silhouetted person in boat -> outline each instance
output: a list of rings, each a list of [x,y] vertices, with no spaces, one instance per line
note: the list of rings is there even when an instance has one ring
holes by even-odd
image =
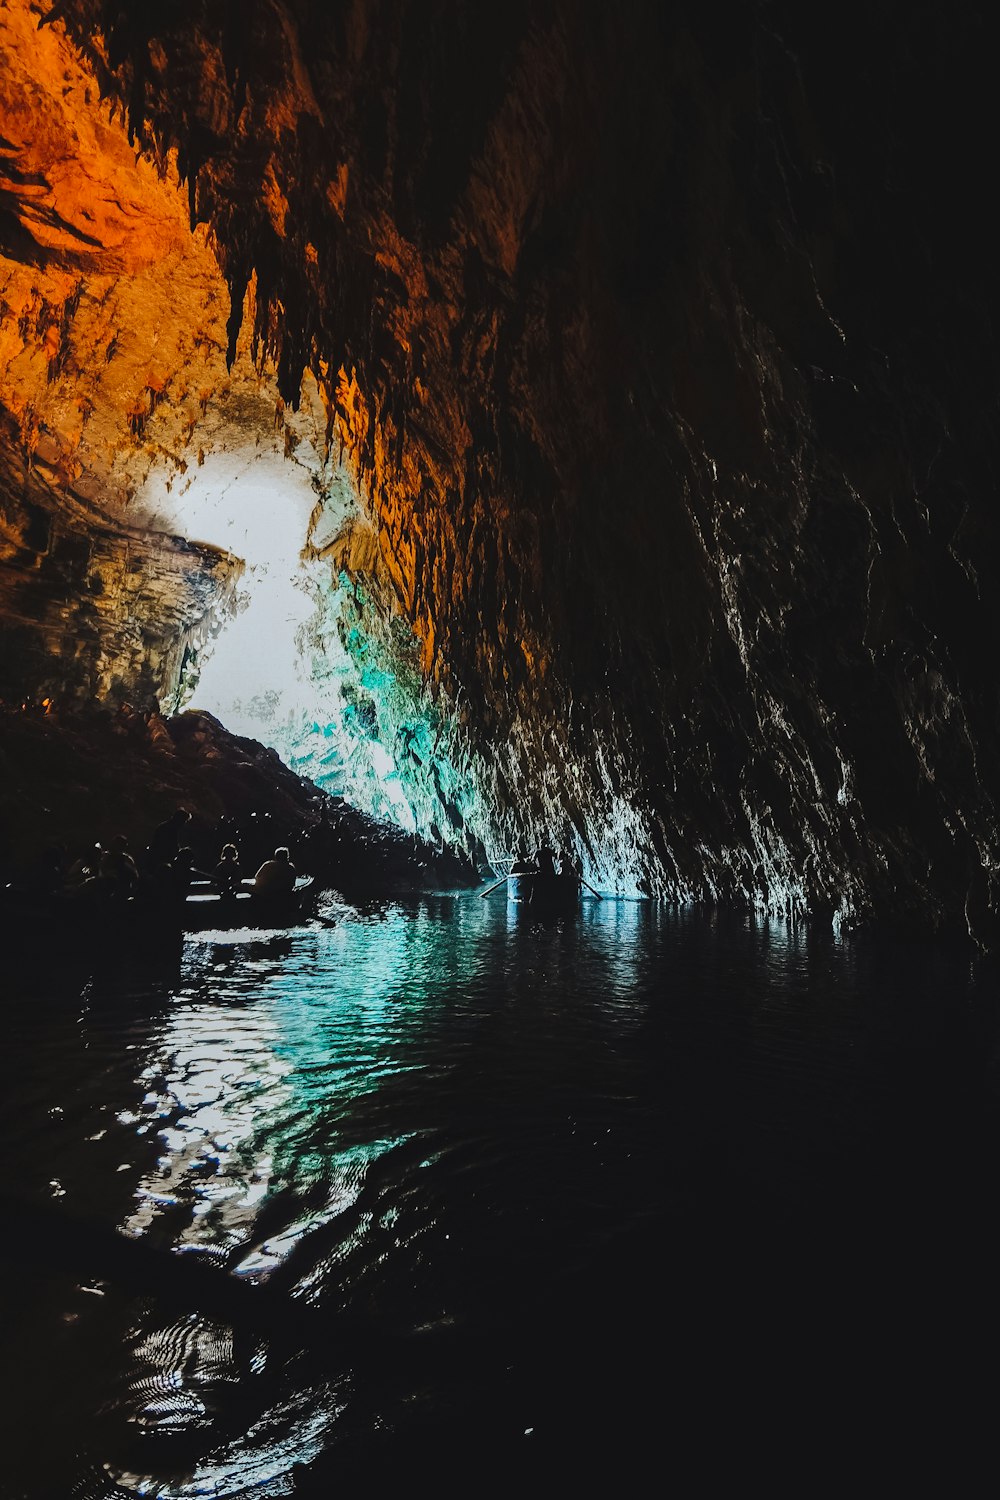
[[[64,889],[67,893],[74,894],[80,891],[96,877],[103,851],[96,843],[91,850],[81,855],[70,864],[65,876]]]
[[[107,894],[118,899],[126,899],[134,893],[139,881],[139,873],[135,862],[128,848],[128,842],[124,835],[119,834],[114,837],[102,854],[98,868],[98,879],[105,886]]]
[[[232,843],[227,843],[222,848],[220,860],[212,874],[212,879],[216,887],[223,896],[233,895],[240,887],[242,879],[237,846]]]
[[[519,846],[510,869],[510,874],[514,875],[535,873],[536,869],[523,846]]]
[[[296,874],[296,870],[290,859],[290,850],[286,847],[278,847],[271,858],[262,864],[255,875],[252,889],[256,895],[269,897],[287,895],[294,889]]]
[[[181,850],[181,835],[191,820],[191,813],[186,809],[178,806],[169,817],[154,830],[147,851],[147,860],[150,870],[154,872],[171,863]]]
[[[568,849],[563,849],[559,856],[559,874],[566,876],[570,876],[580,879],[582,872],[581,864],[576,854]]]
[[[554,855],[551,848],[544,844],[536,851],[535,862],[538,871],[542,876],[550,877],[555,875]]]
[[[75,900],[92,901],[102,901],[111,896],[115,881],[101,870],[108,852],[97,842],[91,852],[82,856],[71,865],[62,889],[64,893]]]
[[[194,879],[210,880],[209,876],[195,866],[193,849],[186,846],[180,849],[172,860],[158,867],[154,874],[154,887],[161,897],[173,902],[183,902],[188,894]]]

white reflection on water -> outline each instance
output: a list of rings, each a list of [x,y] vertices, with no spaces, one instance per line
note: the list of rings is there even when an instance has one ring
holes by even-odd
[[[954,972],[900,967],[899,954],[869,953],[864,969],[845,942],[771,919],[676,912],[628,903],[585,901],[577,918],[534,923],[500,898],[468,894],[361,912],[339,908],[334,926],[224,943],[202,934],[186,943],[179,973],[110,1003],[97,986],[83,1020],[71,1006],[42,1030],[28,1002],[10,1011],[27,1066],[2,1076],[24,1142],[11,1170],[40,1191],[57,1175],[75,1212],[87,1193],[131,1235],[218,1262],[218,1271],[266,1281],[324,1329],[343,1317],[402,1331],[448,1322],[473,1330],[558,1296],[567,1279],[584,1287],[583,1327],[606,1249],[665,1217],[691,1232],[710,1214],[708,1237],[726,1245],[763,1203],[798,1204],[826,1160],[882,1185],[882,1163],[898,1159],[886,1097],[913,1129],[949,1065],[965,1080],[968,1057],[991,1058],[993,1019],[966,1037],[956,1017]],[[108,1335],[103,1374],[111,1423],[149,1433],[149,1459],[99,1460],[137,1494],[280,1493],[294,1461],[367,1431],[374,1412],[401,1410],[413,1390],[376,1391],[364,1409],[336,1341],[319,1338],[307,1371],[273,1347],[236,1350],[230,1330],[201,1314],[176,1318],[154,1298],[116,1327],[112,1318],[124,1299],[113,1285],[83,1315]],[[154,1451],[156,1441],[181,1434],[191,1461],[183,1477]],[[947,995],[945,1051],[937,1032],[938,995]],[[946,1102],[959,1121],[966,1090],[955,1086]]]
[[[380,1078],[406,1072],[406,1063],[383,1047],[378,1012],[395,1001],[401,977],[421,969],[408,961],[413,924],[400,919],[373,924],[374,942],[352,945],[349,980],[336,959],[347,938],[324,932],[320,964],[305,932],[299,935],[295,964],[288,963],[288,934],[275,940],[276,957],[267,956],[267,940],[218,945],[206,934],[190,944],[185,959],[185,986],[135,1082],[143,1092],[139,1109],[119,1117],[134,1120],[138,1134],[155,1134],[162,1150],[154,1170],[139,1179],[136,1205],[123,1226],[132,1235],[146,1232],[164,1210],[187,1204],[192,1218],[176,1235],[176,1244],[225,1251],[247,1246],[238,1268],[244,1274],[262,1275],[282,1261],[301,1235],[333,1218],[356,1200],[370,1164],[407,1134],[337,1145],[336,1128],[323,1125],[377,1085]],[[309,1211],[260,1243],[251,1243],[258,1210],[274,1185],[322,1185],[322,1203],[312,1193]],[[228,1004],[208,998],[221,990]]]
[[[289,964],[289,937],[220,944],[204,933],[188,945],[178,999],[149,1048],[134,1083],[141,1102],[117,1117],[141,1136],[154,1136],[160,1150],[153,1169],[139,1176],[134,1206],[121,1227],[135,1237],[168,1227],[174,1250],[204,1253],[241,1277],[268,1280],[301,1243],[355,1204],[371,1165],[406,1135],[340,1144],[321,1116],[336,1113],[404,1064],[389,1061],[379,1043],[378,1008],[391,1004],[409,945],[406,922],[372,924],[375,941],[354,952],[349,986],[338,982],[338,941],[324,933],[323,962],[317,966],[306,932],[299,935],[298,963]],[[249,1375],[237,1360],[228,1331],[194,1318],[142,1335],[130,1348],[130,1382],[122,1400],[135,1424],[161,1434],[210,1427],[220,1402]],[[150,1475],[118,1473],[115,1481],[139,1494],[230,1495],[267,1482],[269,1494],[282,1494],[281,1476],[317,1453],[344,1406],[343,1375],[269,1406],[240,1439],[214,1450],[185,1482],[165,1488]],[[332,1262],[328,1256],[299,1276],[293,1294],[307,1300],[322,1289]],[[369,1214],[345,1229],[334,1259],[355,1251],[372,1222]],[[262,1206],[282,1205],[272,1232],[258,1233]]]
[[[155,1133],[162,1147],[155,1173],[144,1176],[136,1187],[137,1206],[123,1226],[133,1235],[145,1232],[163,1208],[190,1201],[192,1219],[179,1235],[180,1243],[227,1248],[244,1237],[272,1180],[272,1155],[257,1144],[260,1108],[280,1109],[290,1096],[287,1078],[293,1066],[274,1051],[279,1040],[276,1017],[258,1009],[242,1013],[238,1026],[223,1007],[185,1006],[172,1014],[156,1050],[136,1080],[145,1090],[140,1107],[139,1133]]]
[[[293,1466],[308,1463],[320,1454],[346,1402],[334,1384],[315,1388],[307,1392],[305,1401],[300,1395],[281,1402],[237,1440],[221,1445],[205,1460],[195,1464],[189,1477],[165,1484],[153,1476],[124,1471],[114,1473],[115,1484],[138,1496],[168,1497],[172,1500],[193,1500],[210,1495],[215,1500],[251,1495],[277,1497],[294,1495]]]

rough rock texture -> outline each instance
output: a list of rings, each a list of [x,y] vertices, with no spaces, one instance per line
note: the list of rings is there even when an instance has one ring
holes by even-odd
[[[223,841],[236,840],[245,874],[251,874],[279,843],[290,846],[297,870],[319,876],[349,897],[368,891],[434,889],[475,884],[476,872],[467,860],[371,819],[324,793],[281,763],[274,751],[255,741],[231,734],[210,715],[191,711],[166,718],[125,704],[117,710],[0,709],[0,883],[28,884],[49,850],[60,845],[69,863],[92,852],[94,844],[124,833],[139,856],[155,827],[180,805],[193,813],[185,835],[201,868],[214,869]]]
[[[592,873],[680,896],[729,896],[970,926],[988,942],[999,899],[997,623],[985,583],[996,564],[996,293],[986,228],[991,86],[984,13],[882,3],[821,13],[798,6],[524,0],[502,7],[411,0],[149,5],[70,0],[55,7],[153,161],[178,163],[196,220],[208,224],[238,310],[254,274],[253,332],[289,404],[310,366],[358,477],[378,542],[371,575],[386,583],[422,642],[424,669],[457,711],[494,829],[507,838],[530,826],[583,847]]]
[[[130,147],[123,121],[110,110],[61,28],[39,27],[40,8],[17,4],[0,9],[0,417],[0,523],[3,539],[0,608],[4,645],[0,674],[0,699],[159,694],[167,704],[177,699],[182,673],[230,610],[241,565],[217,549],[156,534],[134,499],[151,472],[164,473],[166,489],[181,493],[198,473],[208,449],[311,451],[318,418],[312,405],[287,418],[271,373],[255,370],[246,347],[232,371],[226,368],[228,292],[203,231],[190,231],[186,198],[174,172],[162,176]]]
[[[158,699],[167,710],[190,698],[214,637],[246,602],[254,570],[204,544],[188,499],[203,516],[206,496],[226,488],[237,540],[241,503],[250,491],[313,490],[316,515],[300,537],[309,555],[328,558],[332,588],[306,644],[321,698],[349,754],[338,781],[358,805],[378,814],[384,801],[372,759],[395,749],[419,829],[475,846],[460,820],[448,756],[409,753],[415,733],[425,740],[431,714],[419,673],[392,673],[393,693],[373,696],[371,667],[395,599],[387,575],[368,576],[380,563],[350,475],[342,466],[320,389],[307,379],[294,412],[280,399],[273,369],[251,360],[252,286],[235,362],[227,369],[229,293],[203,228],[190,232],[188,199],[171,161],[162,176],[129,145],[123,112],[100,100],[97,84],[58,24],[39,27],[40,7],[14,4],[0,9],[0,135],[0,313],[0,500],[4,543],[0,566],[0,700],[15,704]],[[414,639],[397,606],[391,644],[411,662]],[[332,629],[346,641],[333,672],[321,658]],[[347,557],[365,574],[362,588],[342,571]],[[192,542],[161,533],[182,528]]]
[[[100,508],[26,470],[10,447],[0,442],[0,619],[3,628],[0,658],[0,702],[11,704],[98,699],[145,701],[175,696],[187,664],[218,628],[240,572],[238,565],[215,549],[112,519]]]

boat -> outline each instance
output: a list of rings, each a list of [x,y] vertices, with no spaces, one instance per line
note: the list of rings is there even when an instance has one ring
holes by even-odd
[[[581,888],[580,878],[574,874],[551,874],[534,871],[511,873],[507,878],[508,902],[517,904],[533,914],[571,913],[576,911],[579,905]]]
[[[55,934],[90,947],[95,943],[135,939],[145,941],[153,936],[186,931],[292,926],[308,917],[320,886],[315,877],[298,876],[293,890],[281,895],[262,895],[253,891],[251,882],[231,894],[221,894],[210,881],[196,882],[183,901],[165,900],[145,894],[121,900],[56,893],[49,896],[33,896],[6,887],[0,901],[0,926],[6,938],[16,933],[23,942],[51,942]]]
[[[263,895],[253,890],[251,881],[244,883],[243,887],[231,893],[220,894],[211,882],[196,882],[187,896],[179,913],[181,924],[185,930],[227,929],[292,925],[308,916],[319,887],[314,877],[298,876],[293,890],[286,893]]]

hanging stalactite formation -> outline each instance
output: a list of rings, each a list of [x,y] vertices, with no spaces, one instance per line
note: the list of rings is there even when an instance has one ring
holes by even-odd
[[[498,842],[540,832],[576,846],[593,876],[672,897],[737,898],[859,917],[872,913],[970,929],[989,944],[1000,898],[1000,708],[993,670],[997,629],[987,586],[997,547],[995,276],[987,256],[983,153],[991,131],[983,17],[887,4],[818,19],[796,6],[518,0],[501,8],[437,0],[65,2],[48,8],[12,5],[2,14],[41,23],[41,52],[73,42],[78,95],[92,87],[140,154],[128,181],[176,182],[149,263],[184,232],[220,265],[230,297],[202,318],[212,353],[178,345],[170,358],[191,404],[257,369],[293,416],[307,370],[321,394],[326,440],[350,465],[374,543],[366,560],[373,620],[394,612],[407,623]],[[113,253],[114,225],[56,210],[62,189],[53,163],[29,160],[29,130],[4,131],[2,248],[21,278],[60,277],[61,301],[18,304],[23,347],[45,351],[55,382],[72,375],[73,327],[100,274],[120,284],[147,207]],[[133,456],[165,416],[157,384],[136,389],[124,445]],[[32,401],[7,380],[1,396],[16,425],[11,452],[43,443]],[[40,73],[25,111],[49,118],[58,81]],[[105,480],[85,448],[67,486]],[[187,409],[169,385],[166,410]]]

